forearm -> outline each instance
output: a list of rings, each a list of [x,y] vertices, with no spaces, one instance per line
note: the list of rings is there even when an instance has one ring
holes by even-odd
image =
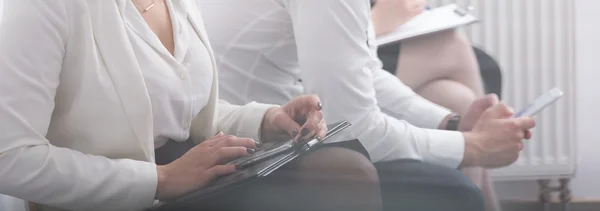
[[[386,11],[381,11],[378,6],[374,6],[371,11],[371,20],[372,20],[376,36],[378,36],[386,34],[391,32],[398,27],[404,24],[410,20],[410,18],[403,18],[395,20],[390,20],[390,18],[394,18],[394,16],[386,15]]]
[[[376,35],[381,35],[389,33],[395,30],[399,27],[408,22],[413,18],[423,12],[424,5],[424,1],[406,0],[377,0],[373,6],[371,11],[372,13],[371,17],[375,28]]]
[[[373,85],[376,90],[376,95],[379,107],[387,114],[396,118],[405,120],[418,127],[433,129],[445,129],[445,126],[448,119],[451,118],[452,112],[445,108],[425,99],[417,94],[409,87],[401,82],[397,77],[379,67],[373,71]]]
[[[268,110],[278,106],[267,104],[262,104],[254,102],[242,106],[232,105],[224,101],[219,101],[218,106],[219,111],[218,113],[217,126],[218,126],[217,130],[228,134],[246,138],[250,138],[261,142],[262,132],[267,131],[270,129],[262,126],[265,124],[261,124]]]
[[[447,166],[455,169],[463,161],[464,149],[465,145],[463,136],[460,132],[418,128],[405,121],[396,119],[382,113],[372,112],[364,117],[354,116],[345,116],[344,119],[352,119],[353,126],[348,129],[349,134],[344,134],[339,140],[354,138],[358,138],[369,153],[373,162],[390,161],[401,159],[412,159]]]

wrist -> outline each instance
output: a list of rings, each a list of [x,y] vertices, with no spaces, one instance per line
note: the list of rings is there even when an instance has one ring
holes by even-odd
[[[464,150],[463,159],[460,165],[459,164],[459,168],[474,167],[479,166],[479,162],[482,152],[480,145],[480,139],[481,139],[477,134],[470,132],[462,132],[463,136],[465,140],[465,146]]]
[[[165,195],[165,187],[167,187],[167,173],[166,166],[159,165],[158,164],[156,168],[157,172],[157,187],[155,195],[155,199],[161,200],[166,198]]]
[[[448,114],[442,121],[439,126],[439,129],[444,130],[449,130],[453,129],[448,127],[450,126],[454,127],[458,125],[458,122],[452,123],[450,125],[450,121],[460,121],[460,116],[456,113],[450,113],[452,114]],[[456,129],[455,129],[453,130],[458,130]],[[456,119],[457,118],[459,119]],[[454,125],[455,124],[457,125]]]
[[[275,107],[267,110],[265,113],[261,124],[259,138],[259,139],[261,139],[256,141],[263,142],[268,142],[269,138],[268,137],[268,133],[269,135],[270,131],[273,131],[273,124],[272,126],[270,119],[271,121],[274,111],[279,107]]]

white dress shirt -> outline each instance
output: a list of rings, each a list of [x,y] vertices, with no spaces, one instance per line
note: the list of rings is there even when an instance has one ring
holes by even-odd
[[[174,51],[173,55],[166,49],[154,32],[150,29],[132,1],[127,1],[124,18],[127,25],[127,33],[132,44],[134,52],[141,69],[151,102],[153,119],[155,143],[157,147],[162,146],[167,140],[184,141],[188,138],[191,121],[207,103],[212,85],[213,70],[201,68],[204,62],[211,60],[207,50],[187,19],[188,15],[181,1],[166,1],[170,13],[174,31]]]
[[[286,102],[293,97],[305,93],[316,93],[323,102],[325,119],[329,122],[349,120],[353,125],[347,132],[335,137],[336,142],[358,138],[365,147],[374,162],[401,159],[415,159],[457,168],[461,161],[464,151],[464,138],[460,132],[436,130],[450,111],[428,101],[419,96],[395,77],[384,70],[376,54],[376,46],[372,45],[375,35],[370,19],[370,4],[367,0],[199,0],[207,31],[216,55],[220,77],[220,91],[222,98],[233,103],[241,103],[253,101],[272,103]]]
[[[26,203],[23,200],[19,199],[9,196],[4,195],[0,195],[0,210],[8,210],[21,211],[25,211],[27,207]],[[1,24],[3,9],[3,0],[0,0],[0,22]]]
[[[235,106],[219,100],[216,65],[196,1],[178,0],[169,4],[178,25],[175,60],[154,49],[148,50],[152,44],[147,43],[135,29],[140,26],[130,14],[132,7],[130,0],[38,0],[32,1],[12,0],[4,2],[4,12],[0,28],[0,193],[43,204],[42,211],[59,209],[78,210],[141,210],[153,205],[157,186],[157,174],[154,162],[155,138],[166,137],[181,140],[187,137],[186,129],[192,141],[198,143],[220,131],[237,136],[258,139],[262,118],[271,105],[252,103],[242,106]],[[166,111],[162,117],[152,107],[162,106]],[[180,28],[186,28],[195,32],[186,34]],[[189,130],[185,126],[193,116]],[[183,36],[190,36],[185,47],[186,42]],[[162,125],[157,132],[155,124]],[[181,92],[176,95],[167,95],[175,92]]]

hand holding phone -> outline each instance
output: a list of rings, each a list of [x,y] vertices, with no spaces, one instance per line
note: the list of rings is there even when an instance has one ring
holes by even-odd
[[[555,88],[543,94],[522,110],[514,114],[512,119],[506,119],[507,113],[511,111],[508,105],[501,103],[497,103],[485,111],[470,132],[463,133],[465,138],[465,156],[461,165],[463,167],[475,166],[489,168],[495,168],[509,165],[518,159],[520,151],[524,148],[523,139],[528,139],[532,137],[530,131],[535,125],[535,121],[530,118],[518,118],[521,117],[531,117],[555,102],[562,97],[563,93],[560,89]]]

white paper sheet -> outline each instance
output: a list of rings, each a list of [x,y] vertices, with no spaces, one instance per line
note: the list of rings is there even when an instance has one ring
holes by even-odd
[[[376,45],[383,45],[426,34],[437,32],[470,24],[477,22],[479,20],[472,15],[467,13],[462,15],[460,15],[455,11],[460,10],[464,11],[465,10],[460,8],[455,4],[451,4],[429,10],[428,10],[410,20],[410,21],[402,25],[392,32],[387,34],[378,36],[376,39]]]

